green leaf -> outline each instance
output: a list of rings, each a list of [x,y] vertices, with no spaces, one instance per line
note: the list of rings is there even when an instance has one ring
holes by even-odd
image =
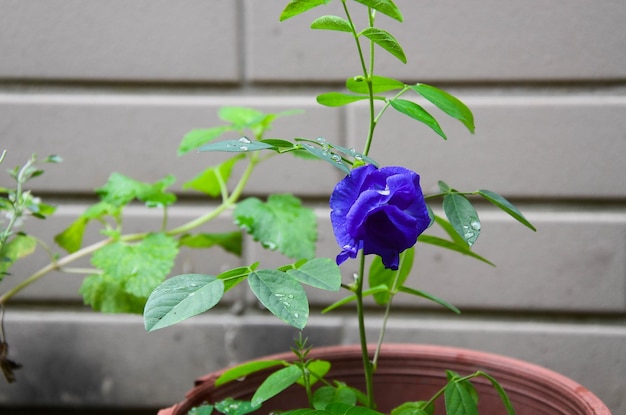
[[[442,238],[430,235],[423,234],[418,237],[418,241],[420,242],[429,244],[443,248],[463,254],[471,257],[486,263],[492,266],[496,265],[485,258],[477,254],[469,249],[465,241],[461,239],[462,245],[457,243],[454,241],[449,241]]]
[[[170,326],[184,320],[202,313],[214,307],[221,299],[224,293],[224,285],[223,281],[213,276],[201,274],[182,274],[166,280],[152,291],[146,303],[144,311],[144,323],[146,331],[152,331]]]
[[[149,234],[143,241],[133,244],[120,241],[108,245],[100,249],[93,254],[91,261],[94,266],[102,270],[104,274],[120,284],[126,292],[135,296],[147,298],[155,287],[162,282],[172,269],[178,250],[178,244],[174,239],[162,233]]]
[[[232,169],[237,162],[245,158],[245,154],[239,154],[217,165],[207,169],[193,179],[187,182],[183,185],[183,189],[193,189],[208,194],[209,196],[216,197],[220,196],[225,185],[228,181],[231,175]]]
[[[352,389],[344,385],[340,385],[336,387],[330,386],[324,386],[317,389],[313,396],[313,407],[319,410],[323,410],[331,403],[340,403],[348,405],[355,406],[357,401],[356,395]]]
[[[480,235],[481,224],[477,212],[468,199],[463,195],[456,193],[451,193],[444,196],[443,201],[443,209],[450,223],[455,230],[464,240],[471,247]]]
[[[300,283],[285,273],[277,270],[258,270],[250,273],[248,277],[248,283],[252,291],[262,304],[271,312],[280,319],[298,329],[303,329],[306,325],[309,313],[309,306],[306,293]]]
[[[102,187],[95,190],[103,201],[117,207],[123,206],[135,199],[145,202],[149,206],[169,206],[177,200],[174,194],[165,192],[165,189],[175,182],[174,176],[169,175],[153,184],[146,183],[135,180],[118,173],[112,173],[107,183]]]
[[[84,299],[85,304],[90,305],[94,310],[106,313],[125,313],[142,314],[147,296],[136,296],[125,291],[122,283],[118,280],[106,274],[95,274],[85,278],[79,290]]]
[[[272,373],[258,388],[252,398],[251,402],[252,406],[257,406],[280,393],[295,383],[296,383],[302,374],[301,369],[297,366],[291,365]]]
[[[382,29],[370,27],[363,30],[359,35],[363,35],[376,44],[381,47],[402,62],[406,64],[407,60],[404,52],[402,48],[396,39],[388,32]]]
[[[316,99],[319,104],[330,107],[337,107],[347,105],[351,103],[363,100],[369,99],[369,95],[353,95],[337,92],[329,92],[318,95]],[[384,99],[384,97],[375,97],[379,99]]]
[[[447,414],[454,415],[478,415],[478,408],[471,391],[464,382],[451,381],[445,388],[444,395]]]
[[[252,235],[253,239],[260,242],[266,248],[272,250],[278,250],[288,257],[296,259],[315,257],[315,245],[317,238],[317,223],[315,215],[311,209],[303,207],[299,199],[291,195],[285,194],[270,195],[266,204],[256,198],[249,198],[237,204],[234,213],[235,223]]]
[[[406,86],[403,82],[390,78],[375,75],[371,78],[373,93],[381,93],[390,91],[403,89]],[[369,91],[366,80],[362,75],[346,79],[346,88],[352,92],[359,94],[368,94]]]
[[[317,146],[303,140],[304,141],[301,145],[303,149],[313,156],[326,162],[337,168],[346,174],[350,174],[350,169],[346,163],[341,156],[328,150],[331,148],[329,147],[323,149]]]
[[[214,128],[192,130],[185,135],[179,146],[178,151],[178,156],[185,154],[202,146],[210,142],[219,137],[226,132],[233,129],[229,126],[219,126]]]
[[[507,393],[497,380],[485,372],[479,371],[478,375],[483,377],[489,380],[498,393],[507,411],[507,415],[515,415],[516,413],[510,400]]]
[[[237,140],[229,140],[212,143],[202,146],[197,150],[201,152],[213,151],[232,152],[243,152],[263,150],[270,149],[274,151],[275,147],[265,142],[255,140],[251,140],[246,137],[242,137]]]
[[[341,285],[341,273],[339,268],[334,260],[329,258],[316,258],[307,262],[298,268],[287,271],[287,274],[294,278],[301,283],[325,290],[338,292]]]
[[[253,406],[250,401],[240,400],[236,400],[232,398],[227,398],[215,404],[215,409],[219,412],[226,415],[245,415],[259,409],[259,406]]]
[[[249,127],[262,121],[266,115],[262,112],[252,108],[233,106],[229,106],[225,107],[221,107],[218,111],[218,114],[221,119],[231,124],[231,128],[239,130]]]
[[[352,32],[352,28],[347,20],[337,16],[331,15],[326,15],[318,18],[313,21],[311,25],[311,29],[322,30],[329,30],[345,32]]]
[[[457,314],[461,313],[458,308],[442,299],[430,294],[423,291],[404,286],[401,286],[399,289],[401,292],[421,297],[436,303],[452,311]]]
[[[416,402],[406,402],[395,408],[391,411],[390,415],[434,415],[434,405],[430,404],[426,401],[418,401]]]
[[[17,234],[9,241],[2,246],[0,252],[0,280],[1,282],[11,265],[16,261],[29,255],[35,251],[37,243],[35,238],[34,238],[27,235]]]
[[[241,257],[243,240],[241,231],[233,231],[235,232],[215,233],[186,234],[180,237],[179,242],[180,246],[202,249],[210,248],[214,246],[219,246],[226,251]]]
[[[374,294],[373,297],[377,304],[384,305],[388,303],[393,296],[393,291],[398,289],[404,283],[408,277],[412,268],[414,256],[414,247],[404,251],[400,256],[400,264],[398,270],[393,270],[385,268],[380,257],[375,255],[371,263],[369,273],[369,285],[373,287],[375,286],[384,285],[388,288],[388,291]]]
[[[482,196],[487,200],[498,207],[521,223],[529,228],[534,231],[536,231],[536,229],[523,215],[517,208],[506,199],[502,196],[494,192],[487,190],[478,190],[478,194]]]
[[[429,127],[444,139],[447,139],[439,124],[434,117],[427,112],[424,108],[414,102],[402,99],[393,99],[388,102],[394,109],[414,119],[423,123]]]
[[[403,17],[398,7],[394,4],[392,0],[354,0],[360,3],[372,8],[400,22],[403,22]]]
[[[288,19],[303,13],[315,7],[329,3],[330,0],[293,0],[289,2],[282,12],[279,19],[281,22]]]
[[[81,216],[74,221],[71,225],[59,234],[55,235],[54,240],[58,245],[69,253],[77,252],[81,246],[85,230],[89,220],[88,218]]]
[[[462,102],[459,99],[448,93],[435,87],[425,84],[418,83],[418,84],[411,86],[412,89],[450,116],[462,122],[471,133],[475,132],[474,118],[470,109]]]
[[[247,362],[236,366],[223,372],[215,381],[215,386],[220,386],[229,382],[239,379],[268,368],[285,364],[285,361],[281,360],[259,360],[257,361]]]
[[[352,148],[349,149],[338,145],[329,143],[329,146],[350,157],[354,158],[355,162],[363,162],[371,164],[378,167],[379,165],[375,160],[363,154],[356,151],[356,149]]]
[[[333,310],[341,306],[353,301],[357,299],[356,295],[351,295],[340,300],[334,303],[322,310],[323,314]],[[373,287],[363,291],[362,296],[365,297],[372,295],[372,296],[376,294],[388,292],[389,290],[387,286],[382,284],[375,287]]]
[[[216,277],[224,281],[225,291],[229,290],[235,286],[248,277],[249,274],[256,269],[259,263],[257,262],[249,266],[236,268],[223,272]]]
[[[187,412],[187,415],[211,415],[213,411],[213,405],[205,404],[200,406],[192,408],[192,409]]]
[[[313,385],[323,378],[327,374],[331,367],[331,363],[327,361],[323,360],[314,360],[310,361],[306,364],[306,368],[310,375],[310,385]],[[303,375],[298,381],[298,384],[305,386],[304,377]]]

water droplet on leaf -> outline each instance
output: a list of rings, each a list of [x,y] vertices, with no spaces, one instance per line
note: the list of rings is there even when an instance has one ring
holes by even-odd
[[[246,144],[250,144],[251,142],[251,140],[246,137],[241,137],[238,141],[241,143]]]

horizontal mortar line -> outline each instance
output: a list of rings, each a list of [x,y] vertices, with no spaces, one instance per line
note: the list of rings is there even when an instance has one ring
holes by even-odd
[[[113,94],[95,94],[83,93],[79,94],[57,93],[46,94],[38,93],[6,93],[0,93],[0,104],[70,104],[93,105],[117,105],[121,104],[144,105],[171,105],[175,104],[194,105],[227,105],[240,104],[244,102],[256,105],[279,104],[283,105],[306,104],[316,104],[313,96],[297,95],[292,96],[280,95],[256,95],[228,96],[219,95],[211,96],[181,95],[139,95],[127,93]],[[477,96],[471,95],[463,96],[464,102],[471,107],[473,105],[501,105],[518,106],[541,105],[554,105],[571,106],[584,105],[589,106],[626,105],[626,96],[616,95],[608,95],[587,94],[583,95],[562,95],[556,96],[534,95],[504,96]]]

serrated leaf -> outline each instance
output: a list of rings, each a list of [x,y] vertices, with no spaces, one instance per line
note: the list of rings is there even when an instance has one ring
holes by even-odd
[[[301,284],[293,278],[289,276],[285,273],[277,270],[258,270],[250,273],[248,277],[248,283],[252,291],[262,304],[271,312],[281,320],[299,329],[303,329],[308,321],[309,307],[307,296]]]
[[[477,191],[479,195],[480,195],[490,202],[498,207],[521,223],[529,228],[534,231],[536,231],[536,229],[523,215],[515,206],[502,196],[494,192],[487,190],[482,189]]]
[[[341,273],[339,268],[334,260],[329,258],[316,258],[295,269],[288,270],[287,274],[294,278],[301,283],[325,290],[337,292],[340,288],[341,284]]]
[[[214,233],[185,234],[180,237],[179,242],[180,246],[184,246],[192,248],[205,249],[215,246],[219,246],[226,251],[238,256],[241,256],[243,239],[240,231],[233,231],[235,232]]]
[[[388,32],[382,29],[370,27],[363,30],[359,35],[363,35],[376,44],[381,47],[402,62],[406,64],[407,60],[404,52],[402,48],[396,39]]]
[[[90,305],[94,310],[106,313],[124,313],[141,314],[148,296],[136,296],[126,292],[122,282],[105,274],[97,274],[86,277],[80,287],[79,292],[83,297],[85,304]]]
[[[254,406],[260,405],[264,402],[280,393],[296,382],[300,377],[302,373],[301,369],[297,366],[291,365],[277,371],[268,376],[268,377],[257,389],[251,400],[251,404]]]
[[[447,92],[432,86],[425,84],[418,83],[418,84],[411,86],[412,89],[450,116],[462,122],[471,133],[475,132],[474,118],[470,109],[460,100]]]
[[[294,17],[320,5],[326,4],[331,0],[291,0],[282,12],[279,19],[281,22],[290,18]]]
[[[194,150],[198,149],[199,147],[208,143],[219,137],[226,132],[233,129],[229,126],[220,126],[212,128],[192,130],[185,135],[178,148],[177,154],[180,156]]]
[[[445,213],[450,223],[459,236],[460,235],[469,246],[472,246],[480,235],[481,226],[477,211],[472,205],[470,201],[463,195],[456,193],[451,193],[444,196],[442,205]]]
[[[215,386],[220,386],[229,382],[239,379],[268,368],[285,364],[285,361],[281,360],[259,360],[257,361],[247,362],[236,366],[227,370],[218,377],[215,382]]]
[[[231,175],[234,165],[239,161],[245,158],[245,155],[239,154],[215,166],[209,168],[205,170],[193,179],[183,184],[183,189],[193,189],[208,194],[209,196],[216,197],[220,196],[222,191],[222,187],[227,183]]]
[[[408,287],[402,285],[399,289],[401,292],[421,297],[438,304],[450,310],[457,314],[461,313],[459,309],[453,305],[442,299],[426,292]]]
[[[172,193],[164,192],[167,187],[174,183],[175,179],[171,174],[152,184],[141,182],[119,173],[112,173],[105,185],[95,190],[103,201],[117,207],[123,206],[135,199],[145,202],[149,206],[166,206],[170,205],[176,201],[176,196]]]
[[[245,137],[243,137],[237,140],[229,140],[212,143],[202,146],[197,150],[201,152],[213,151],[230,152],[245,152],[263,150],[273,150],[274,146],[264,142],[255,140],[251,140]]]
[[[463,383],[454,381],[447,384],[444,391],[445,405],[447,413],[451,415],[479,415],[477,405],[472,395]]]
[[[403,17],[398,7],[394,4],[392,0],[354,0],[360,3],[372,8],[400,22],[403,22]]]
[[[373,93],[380,93],[402,89],[406,86],[403,82],[387,77],[373,75],[371,79]],[[352,92],[359,94],[368,94],[369,90],[365,78],[361,75],[356,77],[348,78],[346,81],[346,88]]]
[[[317,221],[312,210],[303,206],[300,200],[294,196],[286,194],[270,195],[266,203],[256,198],[249,198],[239,203],[235,209],[234,214],[236,224],[252,235],[253,239],[259,242],[268,249],[277,250],[291,258],[298,259],[305,258],[309,259],[315,257],[315,245],[317,238]]]
[[[444,139],[448,139],[447,138],[436,119],[422,107],[414,102],[402,99],[393,99],[388,102],[394,109],[414,119],[423,123],[429,127]]]
[[[93,254],[91,261],[94,266],[102,270],[104,274],[123,287],[124,291],[137,297],[147,298],[155,287],[162,282],[172,269],[178,250],[178,244],[174,239],[162,233],[149,234],[142,242],[132,244],[120,241],[108,245],[100,249]]]
[[[329,30],[345,32],[352,32],[352,29],[348,21],[340,17],[332,15],[326,15],[318,18],[314,20],[311,24],[311,29],[322,30]]]
[[[213,276],[202,274],[182,274],[168,279],[154,289],[148,298],[144,310],[144,323],[146,331],[152,331],[167,327],[202,313],[214,307],[221,299],[224,293],[224,285],[223,281]]]
[[[0,282],[3,279],[11,265],[16,261],[29,255],[35,251],[37,243],[35,238],[25,235],[19,234],[14,236],[11,240],[5,243],[0,251]]]
[[[316,99],[319,104],[330,107],[335,107],[347,105],[358,101],[370,99],[368,95],[353,95],[337,92],[329,92],[318,95]],[[384,97],[377,97],[382,99]]]

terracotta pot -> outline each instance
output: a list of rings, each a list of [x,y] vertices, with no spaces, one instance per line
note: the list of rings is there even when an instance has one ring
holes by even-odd
[[[481,369],[496,378],[507,392],[518,415],[611,415],[609,409],[592,393],[583,386],[564,376],[534,364],[494,354],[459,348],[425,345],[401,344],[388,344],[383,347],[375,377],[375,398],[379,410],[386,413],[403,402],[428,399],[445,384],[445,370],[452,370],[464,376]],[[160,411],[158,415],[186,415],[188,410],[205,402],[216,402],[228,397],[239,399],[250,399],[257,387],[272,371],[268,370],[248,377],[242,381],[232,382],[218,388],[214,386],[214,381],[222,372],[215,372],[197,380],[195,388],[188,392],[184,401],[170,408]],[[335,346],[313,349],[308,357],[330,361],[332,366],[327,378],[343,381],[354,387],[364,389],[360,348],[356,346]],[[258,413],[306,407],[307,403],[303,388],[294,386],[265,403]],[[478,378],[473,382],[480,396],[479,410],[481,414],[494,415],[506,413],[497,393],[486,379]],[[266,357],[270,359],[293,360],[293,353],[285,353]],[[438,414],[445,414],[443,399],[436,403]]]

